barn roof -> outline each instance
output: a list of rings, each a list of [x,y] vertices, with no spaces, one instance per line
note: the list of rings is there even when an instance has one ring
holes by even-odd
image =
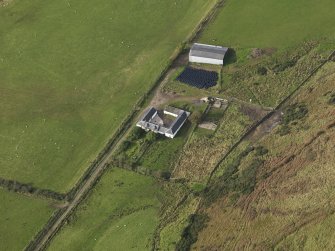
[[[179,128],[183,125],[186,120],[188,116],[188,115],[184,110],[177,118],[170,127],[168,131],[168,133],[173,134],[171,135],[175,135],[178,132]]]
[[[149,122],[153,116],[157,113],[157,110],[155,108],[151,107],[144,113],[144,114],[141,119],[141,121]]]
[[[204,44],[195,43],[191,48],[190,52],[190,56],[200,57],[207,58],[222,60],[223,60],[224,57],[229,48],[226,47],[216,46]]]

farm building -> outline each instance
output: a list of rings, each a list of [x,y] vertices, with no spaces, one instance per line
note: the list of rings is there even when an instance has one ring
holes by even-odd
[[[219,65],[223,65],[223,60],[228,49],[227,47],[216,46],[203,44],[195,43],[191,48],[189,55],[189,62],[198,63],[202,63]]]
[[[139,122],[135,125],[147,131],[151,131],[167,136],[165,137],[174,138],[175,136],[186,121],[190,113],[180,109],[172,107],[167,107],[162,111],[158,110],[151,106],[148,110],[146,110]]]

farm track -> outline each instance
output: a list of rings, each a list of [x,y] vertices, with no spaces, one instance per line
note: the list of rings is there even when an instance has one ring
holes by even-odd
[[[143,106],[149,98],[156,93],[166,77],[170,72],[182,51],[180,48],[179,51],[173,55],[170,64],[162,72],[157,80],[148,93],[141,98],[133,110],[124,122],[122,127],[109,142],[99,155],[96,161],[90,166],[81,179],[71,191],[68,197],[69,202],[67,208],[61,209],[52,216],[41,231],[37,235],[28,245],[25,249],[26,251],[37,250],[45,250],[52,239],[66,222],[78,206],[87,196],[109,165],[111,157],[122,140],[129,132],[131,127],[131,123],[141,114],[141,109],[138,108]],[[213,18],[216,14],[218,9],[223,6],[224,0],[218,0],[207,14],[200,22],[195,29],[186,40],[185,43],[190,43],[199,37],[206,26]]]

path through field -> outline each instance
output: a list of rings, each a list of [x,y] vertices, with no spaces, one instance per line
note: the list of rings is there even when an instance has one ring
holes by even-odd
[[[124,137],[129,133],[130,129],[129,127],[122,129],[120,133],[116,137],[109,149],[104,155],[100,157],[100,161],[94,168],[88,177],[82,180],[80,184],[78,184],[78,188],[72,198],[67,207],[60,215],[56,215],[54,220],[50,225],[46,225],[47,229],[43,231],[27,246],[26,250],[44,250],[48,244],[61,228],[68,218],[90,191],[101,176],[108,165],[111,157]],[[179,59],[179,55],[176,55],[176,57],[166,71],[162,75],[162,76],[149,92],[149,93],[154,93],[154,98],[151,102],[152,105],[156,105],[163,104],[171,99],[175,100],[176,97],[163,95],[160,91],[160,87],[161,87],[174,66]],[[219,0],[200,22],[192,35],[188,38],[188,42],[192,42],[197,35],[200,34],[211,18],[215,13],[219,7],[221,7],[220,3],[224,1]],[[130,123],[140,115],[140,110],[134,109],[132,112],[132,116],[129,117]],[[180,97],[181,100],[193,100],[195,97]]]

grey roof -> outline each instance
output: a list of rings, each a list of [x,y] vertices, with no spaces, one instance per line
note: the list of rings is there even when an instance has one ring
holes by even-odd
[[[154,116],[157,111],[155,108],[151,107],[152,108],[149,108],[143,116],[141,120],[142,121],[144,121],[149,122],[152,117]]]
[[[179,115],[178,116],[171,126],[170,127],[168,131],[168,133],[173,134],[175,134],[183,124],[186,120],[188,116],[188,115],[185,111],[183,112]]]
[[[190,56],[202,57],[207,58],[223,60],[224,57],[229,48],[225,47],[217,46],[203,44],[195,43],[191,48],[190,52]]]
[[[145,112],[140,121],[138,121],[136,125],[143,128],[144,129],[167,135],[174,137],[175,135],[184,123],[189,115],[190,113],[180,109],[172,107],[169,107],[166,111],[176,114],[176,118],[172,123],[170,126],[166,126],[161,122],[163,122],[161,118],[159,116],[158,112],[159,111],[152,107]]]

